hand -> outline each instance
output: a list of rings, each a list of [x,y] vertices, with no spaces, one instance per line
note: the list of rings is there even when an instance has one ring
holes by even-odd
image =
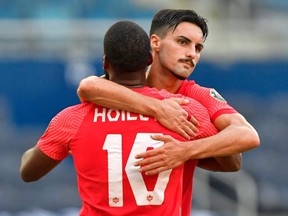
[[[136,159],[143,159],[138,161],[133,165],[140,166],[139,171],[141,172],[145,172],[146,175],[153,175],[176,167],[182,164],[186,161],[185,157],[186,153],[185,143],[179,141],[175,139],[168,135],[151,135],[152,139],[165,142],[163,143],[165,144],[158,148],[144,152],[135,156]]]
[[[199,126],[198,122],[193,116],[189,116],[189,121],[188,118],[188,113],[179,105],[183,104],[183,105],[188,103],[189,101],[183,98],[169,98],[171,99],[166,99],[161,102],[162,106],[157,115],[155,118],[158,120],[160,124],[184,137],[185,139],[190,140],[190,137],[195,137],[197,132],[198,132],[197,126]]]

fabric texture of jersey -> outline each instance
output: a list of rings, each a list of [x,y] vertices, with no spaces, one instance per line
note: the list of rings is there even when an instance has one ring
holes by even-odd
[[[199,121],[200,125],[199,128],[198,126],[199,131],[194,138],[195,139],[196,139],[202,138],[217,134],[217,130],[210,120],[209,114],[207,110],[208,109],[202,109],[204,108],[202,104],[201,104],[193,98],[192,97],[184,96],[181,94],[173,94],[169,93],[165,90],[161,90],[160,92],[162,96],[166,98],[173,97],[182,97],[187,99],[191,102],[190,103],[186,105],[182,105],[183,108],[190,114],[192,113],[195,118]],[[191,212],[192,204],[193,182],[195,160],[190,160],[186,162],[185,162],[184,166],[183,189],[184,189],[182,197],[183,198],[182,203],[183,201],[182,210],[182,216],[190,216]]]
[[[184,164],[189,166],[187,170],[183,165],[153,176],[146,176],[141,174],[134,165],[136,154],[161,146],[162,142],[151,139],[150,135],[153,133],[170,135],[179,140],[184,140],[179,135],[161,126],[153,118],[123,111],[105,108],[89,103],[85,103],[66,108],[54,117],[43,135],[37,143],[38,148],[50,157],[56,160],[61,160],[65,158],[72,152],[73,158],[78,180],[78,186],[81,199],[83,203],[80,215],[84,216],[103,215],[170,215],[177,216],[183,215],[182,204],[182,198],[187,195],[186,190],[191,196],[192,190],[192,180],[197,160],[190,160]],[[210,121],[208,112],[200,103],[193,101],[184,107],[188,112],[197,118],[201,125],[198,136],[203,137],[215,134],[217,130]],[[145,95],[160,99],[172,97],[173,95],[164,91],[159,91],[145,87],[133,90]],[[182,181],[188,176],[191,181]]]
[[[208,110],[210,118],[212,122],[219,116],[223,114],[230,114],[237,113],[237,111],[226,102],[224,98],[223,98],[217,93],[215,89],[203,87],[197,84],[196,84],[194,80],[183,80],[176,94],[180,94],[186,96],[195,100],[199,102]],[[190,193],[191,190],[187,190],[186,195],[184,192],[183,201],[183,210],[182,208],[183,215],[185,215],[189,216],[192,202],[192,197]],[[186,188],[191,187],[191,186],[190,182],[185,182]],[[185,163],[185,170],[189,170],[189,166]],[[184,181],[189,181],[189,178],[184,178]]]
[[[238,112],[232,107],[217,93],[215,89],[203,87],[195,83],[195,81],[191,80],[183,80],[177,92],[179,94],[181,94],[194,99],[199,102],[208,110],[211,120],[213,121],[219,116],[223,114],[227,114],[236,113]]]

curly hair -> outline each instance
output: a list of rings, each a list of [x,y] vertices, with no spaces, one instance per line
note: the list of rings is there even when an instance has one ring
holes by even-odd
[[[143,69],[147,67],[151,55],[150,52],[150,40],[147,34],[142,27],[133,22],[129,21],[119,21],[111,26],[106,33],[104,39],[104,53],[109,62],[113,68],[119,72],[131,72]]]

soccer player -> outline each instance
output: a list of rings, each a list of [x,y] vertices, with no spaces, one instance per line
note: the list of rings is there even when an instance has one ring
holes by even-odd
[[[146,171],[146,174],[154,174],[176,166],[188,159],[200,159],[198,166],[209,170],[218,171],[234,171],[239,169],[241,165],[241,160],[239,153],[258,147],[260,143],[259,137],[257,132],[249,122],[238,112],[232,107],[225,100],[215,89],[203,87],[199,85],[193,80],[187,80],[195,68],[200,59],[201,51],[203,50],[205,40],[208,35],[208,27],[205,19],[192,10],[183,10],[165,9],[158,12],[153,19],[150,30],[150,40],[153,56],[153,62],[149,70],[146,84],[149,86],[167,90],[172,93],[182,94],[198,101],[208,109],[211,120],[214,124],[221,132],[215,136],[191,142],[190,145],[183,145],[177,144],[171,140],[158,137],[157,138],[163,140],[167,144],[156,150],[146,152],[137,156],[141,158],[148,157],[137,165],[147,165],[140,170]],[[128,89],[104,79],[99,78],[96,76],[91,76],[81,81],[78,90],[78,94],[81,100],[95,103],[115,108],[119,108],[133,112],[149,115],[149,113],[161,123],[171,129],[186,137],[189,132],[186,127],[182,129],[179,122],[174,123],[179,115],[183,117],[181,113],[176,111],[175,119],[169,118],[161,103],[136,93]],[[174,154],[179,146],[186,149],[186,154],[179,157]],[[181,128],[182,133],[180,133],[174,127]],[[165,122],[165,118],[172,122]]]
[[[22,179],[26,182],[36,181],[48,173],[71,153],[77,174],[79,192],[83,204],[80,212],[80,216],[125,215],[148,215],[152,214],[157,216],[169,215],[178,216],[182,215],[182,209],[184,165],[162,172],[158,175],[143,176],[134,165],[138,160],[134,158],[138,153],[161,146],[163,142],[150,138],[156,135],[164,135],[184,141],[182,136],[165,128],[151,117],[126,111],[111,109],[99,106],[89,102],[68,107],[57,114],[51,121],[48,127],[35,146],[23,153],[20,169]],[[155,88],[145,87],[146,73],[147,67],[152,61],[149,38],[143,29],[135,23],[128,21],[120,21],[111,26],[106,33],[104,39],[104,54],[103,67],[109,75],[110,80],[127,87],[138,93],[161,100],[172,97],[178,98],[182,95],[174,95],[164,90],[160,91]],[[200,123],[195,139],[212,135],[218,132],[216,128],[210,121],[208,111],[198,102],[190,98],[188,103],[183,106],[189,116],[193,113]],[[198,160],[189,160],[189,174],[193,175]]]
[[[165,142],[165,145],[153,150],[138,154],[136,158],[143,158],[135,165],[145,165],[139,170],[149,175],[159,173],[177,166],[190,159],[199,159],[198,166],[205,169],[216,171],[236,171],[240,169],[241,163],[241,153],[259,146],[260,142],[257,132],[249,122],[238,112],[226,102],[224,98],[219,95],[215,89],[202,87],[192,80],[187,80],[195,68],[200,58],[208,32],[208,27],[205,19],[201,17],[192,10],[181,10],[165,9],[158,12],[153,19],[150,30],[150,41],[153,57],[153,62],[149,70],[147,81],[147,85],[161,89],[165,89],[173,93],[182,94],[198,101],[208,109],[211,120],[220,132],[216,135],[206,138],[183,143],[168,137],[157,136],[157,139]],[[181,129],[182,133],[187,135],[187,129],[180,126],[178,121],[174,125],[174,120],[166,123],[164,119],[169,119],[163,110],[163,106],[150,99],[121,86],[115,84],[95,76],[91,76],[81,81],[78,90],[78,94],[81,100],[85,100],[115,108],[119,108],[133,112],[145,114],[149,114],[171,129],[176,126]],[[175,116],[178,117],[177,110]],[[160,106],[161,110],[157,111]]]

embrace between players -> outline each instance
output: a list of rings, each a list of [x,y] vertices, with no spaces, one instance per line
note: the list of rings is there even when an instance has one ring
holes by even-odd
[[[188,79],[195,68],[200,58],[208,32],[207,21],[192,10],[181,10],[165,9],[158,12],[153,19],[150,31],[150,39],[145,31],[137,24],[129,21],[120,21],[112,25],[105,34],[103,64],[106,79],[92,76],[82,80],[78,88],[78,95],[83,103],[68,107],[57,114],[51,121],[47,129],[35,146],[25,152],[22,157],[20,172],[23,180],[27,182],[36,181],[48,173],[70,154],[72,155],[77,175],[79,192],[82,202],[82,206],[79,215],[157,215],[190,215],[192,200],[193,176],[196,166],[213,171],[234,172],[240,169],[242,160],[241,153],[259,146],[260,142],[258,134],[245,118],[227,103],[215,89],[203,87]]]

